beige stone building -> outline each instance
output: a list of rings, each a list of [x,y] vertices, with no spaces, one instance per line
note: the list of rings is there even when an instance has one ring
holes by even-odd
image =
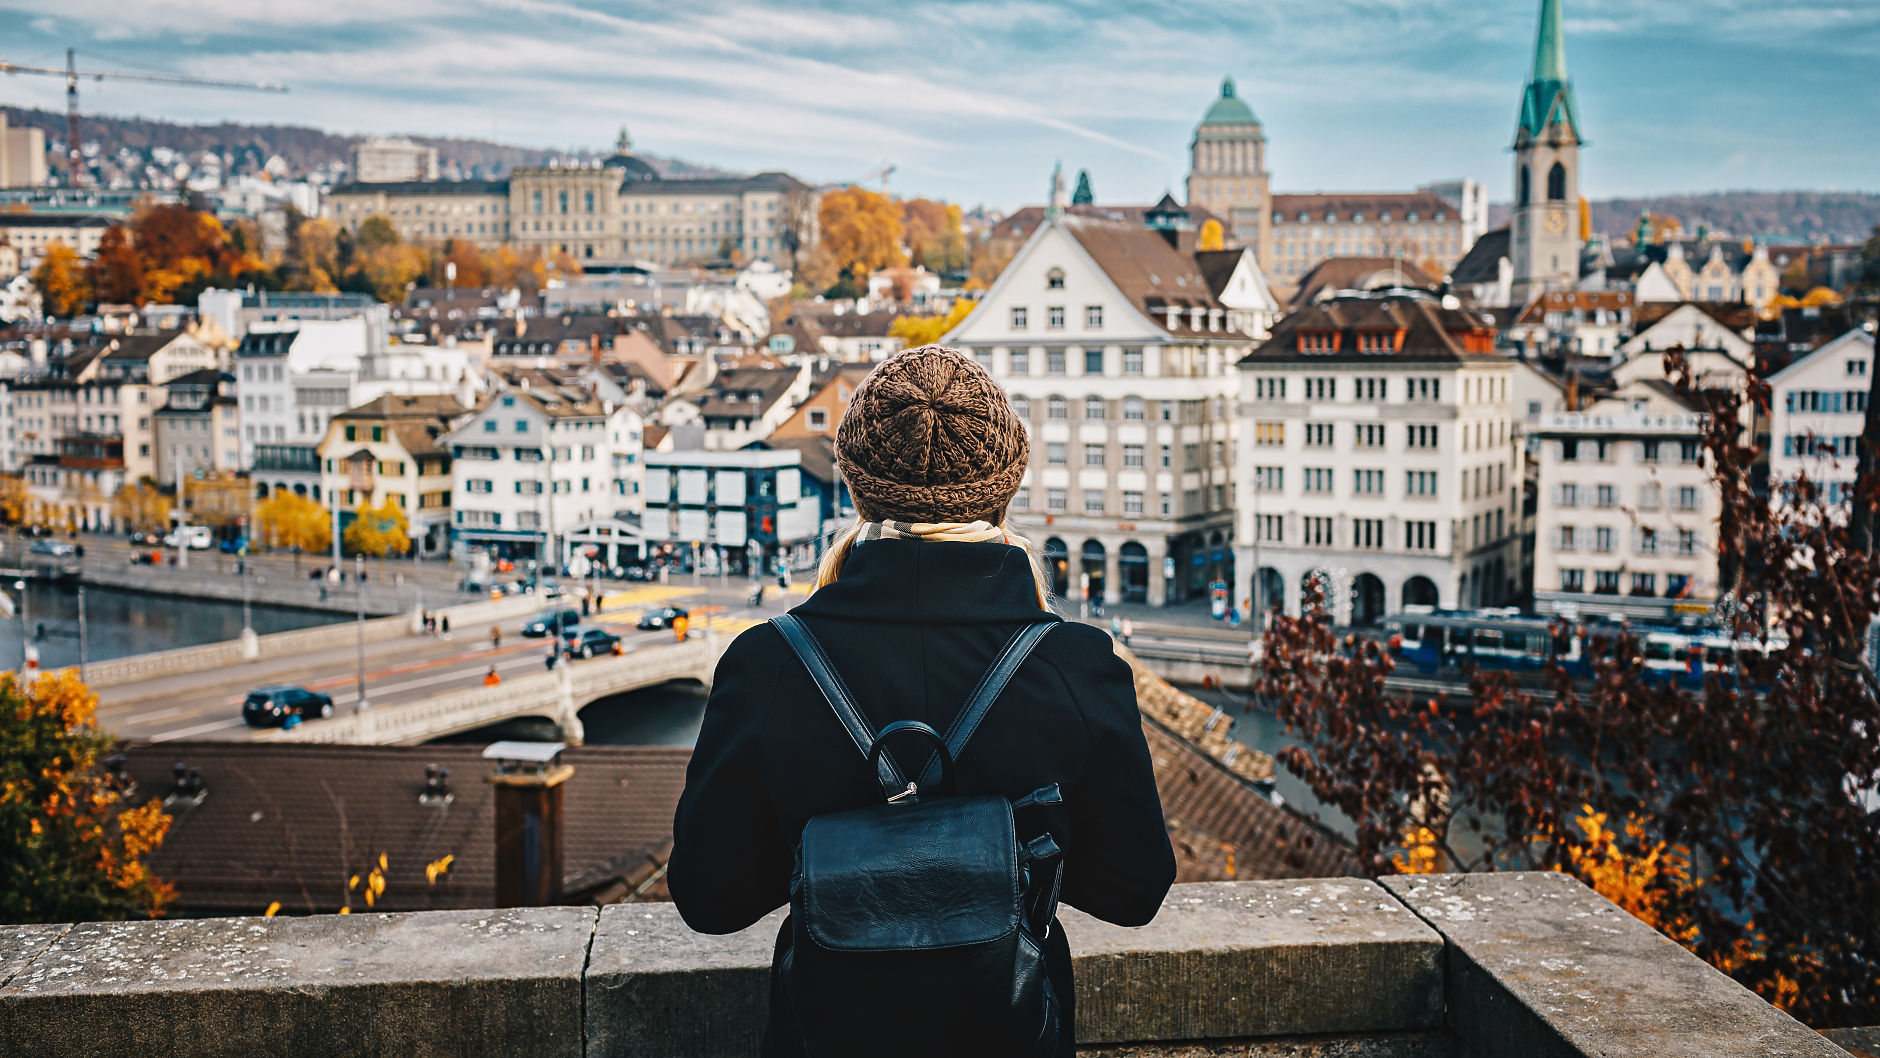
[[[438,242],[451,238],[470,240],[487,249],[507,243],[522,251],[563,252],[600,271],[629,264],[680,265],[728,260],[732,256],[788,264],[796,247],[815,244],[815,190],[785,172],[768,172],[736,178],[667,180],[634,154],[623,132],[615,155],[595,165],[517,168],[506,181],[420,181],[340,184],[328,196],[327,215],[353,232],[371,215],[385,215],[407,241]]]
[[[1456,209],[1429,191],[1404,193],[1282,194],[1272,195],[1272,264],[1265,270],[1275,286],[1291,288],[1321,262],[1333,258],[1374,258],[1399,259],[1440,276],[1448,273],[1469,249],[1463,235],[1463,219]]]

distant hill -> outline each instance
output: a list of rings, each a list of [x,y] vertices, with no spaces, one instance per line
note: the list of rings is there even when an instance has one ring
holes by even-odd
[[[1734,238],[1765,236],[1773,244],[1822,242],[1843,244],[1865,241],[1880,223],[1880,194],[1856,192],[1788,191],[1727,191],[1714,193],[1597,200],[1589,202],[1593,231],[1616,235],[1633,232],[1643,210],[1679,217],[1686,233],[1694,236],[1700,223]],[[1490,227],[1507,224],[1511,205],[1498,203],[1490,206]]]
[[[85,144],[98,144],[90,156],[108,183],[114,176],[130,181],[132,186],[155,186],[158,179],[146,170],[153,166],[172,174],[179,161],[197,168],[201,152],[211,152],[221,157],[223,174],[259,173],[273,156],[281,158],[291,179],[350,167],[352,147],[366,137],[297,126],[240,124],[188,125],[137,117],[85,115],[80,131]],[[438,149],[440,170],[446,178],[498,178],[517,166],[545,165],[552,159],[585,161],[602,156],[591,152],[567,152],[520,147],[487,141],[411,135],[410,140]],[[49,168],[62,169],[66,124],[64,113],[0,106],[10,125],[42,128],[48,146]],[[641,154],[663,177],[674,179],[718,177],[736,174],[675,159]]]

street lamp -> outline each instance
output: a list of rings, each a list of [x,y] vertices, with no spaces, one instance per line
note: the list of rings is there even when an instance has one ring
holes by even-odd
[[[366,691],[364,595],[365,591],[364,570],[364,555],[360,554],[355,556],[356,561],[355,574],[355,583],[357,594],[357,655],[358,659],[357,682],[357,699],[354,708],[355,712],[364,712],[371,708]]]

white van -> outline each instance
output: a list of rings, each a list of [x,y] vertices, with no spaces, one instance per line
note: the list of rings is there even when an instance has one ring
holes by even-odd
[[[184,546],[193,550],[202,550],[209,549],[213,543],[211,528],[204,526],[180,526],[163,538],[164,545],[168,547]]]

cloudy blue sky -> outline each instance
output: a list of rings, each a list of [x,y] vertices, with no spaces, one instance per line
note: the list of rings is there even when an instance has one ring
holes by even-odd
[[[287,81],[289,96],[88,83],[82,89],[87,110],[187,121],[280,121],[349,132],[424,132],[551,147],[602,147],[624,122],[642,149],[732,169],[785,168],[816,181],[854,179],[892,160],[895,190],[1005,208],[1040,200],[1053,162],[1091,171],[1099,201],[1146,201],[1181,183],[1187,135],[1229,73],[1265,123],[1276,190],[1397,189],[1460,175],[1484,180],[1498,201],[1510,193],[1508,145],[1520,86],[1530,65],[1538,0],[1093,0],[927,3],[535,0],[0,0],[0,60],[58,66],[69,43],[85,65],[152,67],[206,77]],[[1569,59],[1591,143],[1581,186],[1591,197],[1744,188],[1879,189],[1880,3],[1875,0],[1565,0]],[[0,77],[0,101],[60,108],[62,85],[48,78]]]

